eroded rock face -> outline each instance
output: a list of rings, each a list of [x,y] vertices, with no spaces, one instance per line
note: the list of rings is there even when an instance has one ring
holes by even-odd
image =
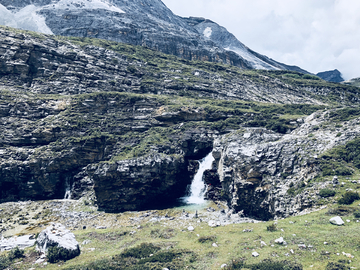
[[[314,132],[313,128],[325,121],[324,114],[315,114],[305,119],[305,123],[291,133],[285,135],[272,132],[262,128],[244,128],[215,140],[213,154],[216,160],[216,164],[220,182],[229,206],[238,212],[243,210],[244,214],[265,220],[287,216],[298,213],[304,209],[312,206],[316,198],[315,193],[321,183],[315,183],[307,189],[308,182],[320,173],[317,160],[318,156],[326,150],[338,145],[342,145],[347,141],[353,139],[360,134],[358,120],[349,121],[340,129],[345,133],[338,137],[335,132],[328,129]],[[292,187],[301,192],[289,192]]]
[[[169,156],[158,154],[146,157],[128,160],[119,161],[113,164],[104,164],[98,165],[92,174],[95,186],[94,187],[97,197],[99,208],[112,212],[129,211],[133,210],[148,209],[161,206],[172,200],[181,196],[185,186],[190,183],[191,179],[185,172],[187,171],[186,164],[183,156]]]

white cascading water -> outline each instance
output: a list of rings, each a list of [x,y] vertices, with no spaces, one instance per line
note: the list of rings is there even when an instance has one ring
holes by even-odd
[[[205,171],[211,169],[214,159],[211,151],[206,157],[199,161],[199,168],[192,181],[191,185],[189,189],[189,195],[185,197],[183,197],[183,202],[187,203],[188,204],[201,204],[205,203],[204,194],[205,196],[206,190],[206,186],[203,180],[203,175]]]
[[[71,189],[70,182],[68,178],[66,178],[65,187],[65,192],[64,199],[71,199]]]

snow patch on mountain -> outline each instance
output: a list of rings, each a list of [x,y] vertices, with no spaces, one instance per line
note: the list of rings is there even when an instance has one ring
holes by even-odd
[[[44,17],[40,15],[41,11],[45,9],[66,10],[70,10],[74,11],[82,9],[88,9],[90,10],[101,9],[119,13],[125,13],[124,11],[105,0],[60,0],[60,1],[41,7],[33,5],[29,5],[19,10],[10,11],[0,3],[0,25],[4,25],[16,28],[38,32],[46,34],[54,34],[51,30],[47,25]]]
[[[49,34],[53,34],[49,27],[45,24],[45,18],[37,13],[40,8],[33,5],[29,5],[23,8],[16,12],[10,12],[7,8],[0,4],[0,24],[16,28]]]
[[[105,0],[60,0],[59,2],[45,6],[45,8],[62,9],[67,9],[71,10],[78,9],[91,9],[89,10],[102,9],[107,10],[119,13],[125,13],[124,11]]]
[[[212,28],[211,27],[207,27],[203,32],[203,34],[206,38],[210,38],[212,34]]]
[[[256,56],[249,52],[249,51],[238,48],[225,48],[225,50],[234,52],[249,62],[254,69],[259,69],[274,70],[278,70],[280,69],[267,63],[256,57]]]

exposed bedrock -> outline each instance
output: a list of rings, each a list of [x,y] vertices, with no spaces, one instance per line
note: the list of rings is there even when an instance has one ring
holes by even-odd
[[[321,172],[319,168],[319,155],[335,146],[342,145],[358,136],[360,132],[357,119],[345,122],[343,126],[339,129],[340,133],[334,132],[333,128],[318,129],[318,125],[324,122],[326,113],[321,114],[314,114],[305,119],[305,123],[291,133],[286,135],[277,133],[261,128],[244,128],[221,137],[215,140],[213,154],[219,180],[216,184],[216,175],[208,173],[207,182],[215,181],[211,186],[216,186],[220,184],[222,189],[221,193],[222,197],[235,212],[243,211],[245,215],[265,220],[292,215],[312,206],[317,200],[316,194],[323,183],[311,182]]]

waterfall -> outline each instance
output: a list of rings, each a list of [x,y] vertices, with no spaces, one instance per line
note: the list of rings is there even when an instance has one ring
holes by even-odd
[[[71,187],[69,177],[66,177],[65,186],[65,192],[64,199],[71,199]]]
[[[187,203],[188,204],[201,204],[205,202],[204,196],[206,192],[206,186],[203,180],[203,175],[205,171],[211,169],[214,159],[211,151],[206,157],[199,161],[199,168],[193,179],[188,192],[188,196],[186,196],[182,198],[183,202]]]

